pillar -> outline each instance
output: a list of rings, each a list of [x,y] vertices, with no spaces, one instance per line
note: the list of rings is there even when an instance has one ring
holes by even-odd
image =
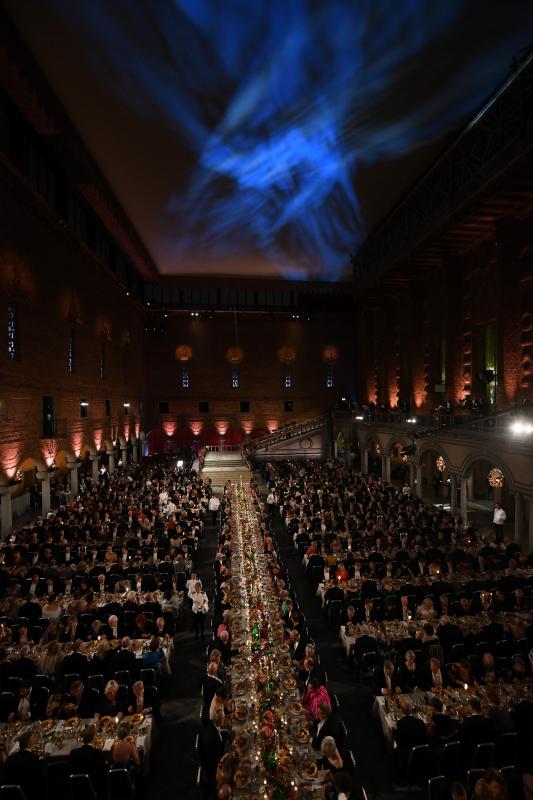
[[[460,482],[460,490],[461,494],[460,499],[460,514],[465,524],[467,522],[468,512],[468,481],[466,477],[461,477]]]
[[[41,481],[42,512],[42,516],[46,516],[50,510],[50,475],[47,471],[43,472],[38,470],[36,474],[37,479]]]
[[[121,459],[124,466],[126,466],[128,462],[127,449],[127,445],[122,446],[121,444]]]
[[[528,538],[528,551],[533,553],[533,498],[529,498],[529,515]]]
[[[523,533],[524,511],[524,507],[522,495],[518,492],[514,494],[515,507],[514,512],[514,542],[521,545]]]
[[[364,447],[361,451],[361,473],[366,474],[368,474],[368,449]]]
[[[79,490],[78,474],[79,466],[79,462],[71,462],[67,461],[67,467],[69,471],[69,479],[72,496],[72,499],[75,500],[78,494]]]
[[[450,474],[450,501],[451,513],[455,514],[457,511],[457,476],[454,474]]]
[[[415,484],[416,473],[415,464],[409,460],[408,464],[409,470],[409,484],[411,492],[414,496],[416,487]]]
[[[2,540],[4,540],[11,534],[12,526],[12,503],[10,487],[8,486],[0,486],[0,531]]]
[[[91,463],[91,475],[94,482],[98,480],[98,454],[90,454],[89,459]]]
[[[108,472],[110,476],[114,473],[115,468],[114,457],[114,450],[106,450],[106,454],[108,455]]]
[[[416,495],[418,498],[422,498],[422,465],[417,463],[416,468]]]
[[[385,482],[390,483],[391,479],[391,456],[386,454],[382,454],[382,477]]]
[[[132,440],[132,460],[133,464],[137,464],[138,462],[138,439],[136,438]]]

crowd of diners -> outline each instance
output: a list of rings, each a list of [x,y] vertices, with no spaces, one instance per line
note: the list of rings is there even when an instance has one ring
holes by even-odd
[[[197,544],[202,535],[210,488],[193,472],[174,468],[174,462],[164,460],[126,466],[111,476],[103,471],[98,481],[85,478],[74,501],[12,533],[0,551],[0,722],[22,727],[18,750],[10,754],[0,745],[1,782],[22,786],[26,800],[46,800],[46,761],[35,752],[35,721],[76,717],[86,720],[82,747],[71,752],[65,774],[88,773],[96,793],[106,795],[107,769],[119,765],[137,772],[142,759],[134,741],[130,740],[129,716],[140,712],[151,716],[155,726],[160,719],[160,693],[170,674],[173,637],[191,581]],[[115,740],[108,757],[92,745],[104,716],[114,717],[118,723]]]
[[[397,782],[412,780],[416,767],[415,747],[427,744],[431,764],[421,771],[422,778],[444,774],[441,798],[528,798],[532,795],[533,736],[533,617],[532,613],[533,558],[516,543],[508,540],[498,543],[493,530],[483,530],[412,495],[407,487],[395,487],[331,461],[273,462],[263,467],[268,490],[265,507],[270,518],[279,510],[286,531],[300,555],[309,580],[316,585],[332,625],[338,626],[344,641],[352,642],[348,655],[354,666],[354,680],[366,682],[377,697],[393,696],[399,713],[391,764]],[[446,696],[465,689],[469,687],[468,707],[462,724],[446,713]],[[415,712],[422,691],[435,712],[424,722]],[[472,769],[480,765],[489,769],[484,775]],[[486,743],[495,745],[478,752],[475,747]]]
[[[336,697],[328,691],[327,676],[320,666],[319,646],[310,637],[304,616],[298,609],[298,600],[291,587],[289,577],[278,552],[275,533],[271,524],[272,516],[252,480],[256,510],[262,541],[279,602],[279,617],[283,623],[291,657],[293,673],[300,694],[323,785],[324,797],[362,799],[363,791],[358,777],[353,755],[348,748],[346,728],[338,711]],[[233,614],[230,566],[234,520],[229,485],[225,489],[220,508],[221,515],[218,547],[214,563],[215,590],[213,600],[213,637],[207,648],[205,673],[202,678],[202,729],[199,736],[202,796],[208,800],[227,800],[235,795],[235,779],[239,761],[232,746],[235,736],[233,728],[235,705],[232,695],[232,660],[240,651],[232,646],[231,625]]]

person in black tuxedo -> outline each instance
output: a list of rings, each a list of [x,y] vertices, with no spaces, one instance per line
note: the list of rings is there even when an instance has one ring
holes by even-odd
[[[218,666],[216,662],[210,661],[207,668],[207,672],[202,678],[201,684],[203,699],[203,705],[202,718],[207,720],[212,699],[218,689],[223,686],[223,681],[218,675]]]
[[[80,638],[73,643],[72,652],[64,657],[62,664],[62,671],[64,675],[76,674],[80,676],[81,679],[85,679],[88,672],[88,660],[85,654],[81,652],[82,648],[84,644]]]
[[[95,748],[93,744],[96,733],[96,727],[93,725],[87,725],[82,735],[82,746],[71,751],[68,761],[68,775],[83,774],[88,775],[93,788],[98,795],[104,795],[107,783],[107,766],[105,757],[102,751]]]
[[[405,715],[398,722],[395,733],[395,739],[397,746],[395,754],[396,758],[396,765],[399,771],[403,773],[407,765],[409,755],[413,747],[429,743],[429,735],[426,726],[422,720],[412,715],[413,708],[410,703],[406,703],[403,708]]]
[[[119,671],[125,670],[129,671],[131,679],[133,680],[137,674],[137,660],[134,653],[131,650],[131,641],[129,637],[124,637],[121,641],[120,647],[111,654],[111,669],[112,673]]]
[[[373,689],[375,696],[400,693],[400,688],[394,663],[390,660],[386,660],[383,665],[383,668],[377,668],[375,669],[372,677]]]
[[[345,738],[345,732],[339,720],[333,715],[329,706],[325,703],[321,702],[318,706],[319,718],[313,722],[313,732],[312,745],[315,750],[320,750],[322,741],[326,736],[330,736],[334,739],[338,749],[341,751]]]
[[[60,716],[65,719],[74,716],[78,716],[82,718],[90,718],[98,711],[99,701],[99,694],[97,690],[86,688],[82,680],[73,682],[68,693],[63,698],[62,705],[60,711]]]
[[[26,800],[38,800],[46,795],[46,774],[43,761],[31,751],[31,747],[37,744],[33,729],[31,728],[22,732],[19,741],[19,751],[8,757],[5,766],[4,783],[19,785],[24,793]]]
[[[214,713],[213,719],[208,722],[200,738],[200,761],[206,777],[206,782],[211,786],[214,782],[218,763],[224,754],[227,735],[221,728],[223,720],[223,710],[217,709]]]
[[[31,682],[37,671],[37,664],[30,656],[31,650],[29,646],[25,644],[20,650],[20,657],[11,662],[9,669],[9,675],[12,676],[22,678],[23,680]]]
[[[466,757],[471,758],[477,745],[482,743],[495,741],[496,731],[493,721],[487,718],[482,715],[482,707],[479,698],[475,697],[470,700],[471,714],[465,718],[459,729],[459,737]]]

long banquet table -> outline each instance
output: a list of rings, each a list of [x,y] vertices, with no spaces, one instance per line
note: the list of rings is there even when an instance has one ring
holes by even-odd
[[[232,646],[240,651],[232,662],[232,692],[235,702],[232,750],[238,761],[235,777],[236,792],[234,796],[242,799],[285,797],[295,800],[299,797],[324,798],[324,792],[310,740],[310,736],[293,673],[288,645],[284,640],[284,630],[274,584],[268,569],[268,557],[265,553],[250,488],[241,483],[233,490],[232,505],[235,509],[235,532],[232,538],[231,572],[235,610],[232,625]]]

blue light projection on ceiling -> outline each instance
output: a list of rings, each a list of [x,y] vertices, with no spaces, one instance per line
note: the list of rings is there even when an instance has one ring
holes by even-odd
[[[203,259],[240,258],[258,250],[284,278],[338,280],[345,274],[350,252],[356,251],[366,233],[364,213],[356,186],[361,169],[399,156],[436,139],[474,113],[501,78],[501,58],[509,61],[520,40],[503,34],[490,52],[474,47],[458,69],[453,51],[445,51],[444,39],[465,8],[461,0],[212,0],[95,0],[76,4],[75,16],[68,0],[51,0],[51,6],[94,46],[94,68],[120,101],[141,116],[152,118],[170,129],[187,158],[181,157],[174,191],[161,209],[161,235],[176,261],[201,253]]]

